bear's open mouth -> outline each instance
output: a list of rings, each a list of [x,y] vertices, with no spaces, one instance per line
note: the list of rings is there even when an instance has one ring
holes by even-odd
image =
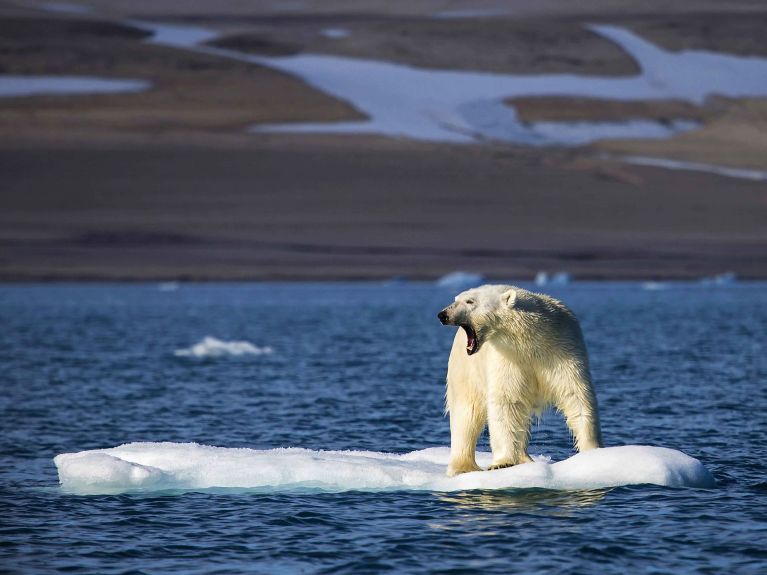
[[[468,355],[474,354],[477,350],[478,346],[478,342],[477,338],[476,333],[471,326],[467,325],[460,325],[466,333],[467,337],[467,341],[466,350]]]

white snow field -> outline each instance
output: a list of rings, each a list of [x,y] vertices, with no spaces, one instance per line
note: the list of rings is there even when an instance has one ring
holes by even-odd
[[[514,108],[503,103],[503,99],[526,96],[568,96],[629,101],[672,99],[700,104],[711,95],[738,97],[767,95],[767,59],[689,50],[678,52],[667,51],[648,42],[625,28],[607,25],[592,25],[589,29],[621,47],[634,58],[641,70],[639,75],[618,77],[581,76],[570,74],[522,75],[418,68],[389,62],[326,55],[308,54],[283,57],[265,57],[202,44],[216,38],[216,32],[203,28],[139,21],[128,22],[153,32],[150,42],[263,65],[294,75],[317,89],[349,103],[369,117],[365,121],[316,123],[262,124],[252,127],[253,131],[344,133],[368,133],[419,140],[468,143],[487,140],[494,140],[533,145],[581,145],[603,138],[665,138],[696,127],[697,123],[681,120],[665,123],[631,118],[623,122],[553,122],[523,123],[517,118]]]
[[[173,353],[178,357],[193,357],[197,358],[231,356],[258,355],[271,354],[273,350],[269,347],[258,347],[247,341],[224,341],[210,336],[206,336],[199,342],[187,348],[177,350]]]
[[[144,91],[150,88],[151,83],[143,80],[129,79],[114,79],[85,76],[22,75],[0,75],[0,97],[15,97],[45,95],[72,95],[118,93],[127,93]]]
[[[537,456],[535,462],[500,470],[473,472],[450,478],[445,475],[450,450],[445,447],[431,448],[404,454],[395,454],[364,451],[316,451],[298,448],[263,450],[224,448],[188,443],[129,443],[115,448],[60,454],[54,458],[62,488],[69,493],[91,494],[220,488],[280,491],[307,489],[328,491],[369,490],[426,490],[442,492],[477,489],[538,488],[558,490],[596,489],[628,485],[652,484],[661,486],[711,488],[717,483],[700,461],[673,449],[634,445],[604,448],[578,454],[559,462],[551,463],[547,457]],[[477,459],[481,466],[490,465],[490,453],[479,453]]]

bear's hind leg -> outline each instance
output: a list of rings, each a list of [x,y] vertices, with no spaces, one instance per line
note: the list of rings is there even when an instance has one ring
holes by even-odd
[[[563,414],[567,424],[575,440],[575,446],[579,452],[602,447],[601,431],[597,403],[588,372],[584,369],[570,369],[558,374],[554,383],[556,391],[554,404]]]
[[[489,469],[498,469],[532,461],[527,452],[531,421],[532,407],[526,400],[526,390],[530,389],[529,379],[522,371],[515,368],[508,368],[505,372],[489,386],[488,399],[488,423],[491,448],[493,457],[492,464]]]

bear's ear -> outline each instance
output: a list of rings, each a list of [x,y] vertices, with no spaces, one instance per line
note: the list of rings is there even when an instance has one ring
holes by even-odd
[[[516,290],[510,289],[506,291],[501,295],[501,300],[502,304],[508,307],[514,307],[516,301],[517,295]]]

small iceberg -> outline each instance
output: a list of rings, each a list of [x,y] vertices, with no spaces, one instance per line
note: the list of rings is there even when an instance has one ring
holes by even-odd
[[[703,278],[701,281],[701,284],[709,286],[726,286],[735,284],[737,281],[737,275],[733,272],[726,272],[721,274],[710,277]]]
[[[472,472],[448,479],[445,474],[450,448],[440,447],[399,454],[364,451],[319,451],[297,448],[263,450],[226,448],[187,443],[167,443],[130,443],[113,448],[61,454],[54,458],[61,486],[66,492],[80,494],[100,494],[178,490],[186,491],[219,488],[271,491],[312,490],[337,492],[355,490],[423,490],[441,492],[480,489],[530,488],[560,490],[582,490],[646,484],[671,487],[712,488],[717,483],[700,461],[676,450],[666,448],[635,445],[595,449],[552,464],[547,457],[535,456],[534,462],[499,470]],[[484,452],[477,455],[478,464],[485,467],[491,463],[491,454]]]
[[[484,277],[480,274],[461,271],[454,271],[443,276],[436,281],[436,284],[441,287],[445,287],[455,289],[467,289],[481,285],[484,281]]]
[[[646,281],[641,284],[642,289],[646,291],[659,291],[664,290],[668,288],[668,284],[663,282],[653,281]]]
[[[211,357],[234,356],[257,355],[271,354],[273,350],[269,347],[258,347],[247,341],[225,341],[209,336],[188,348],[176,350],[173,354],[178,357],[187,357],[202,358]]]
[[[554,285],[562,286],[571,284],[572,276],[566,272],[558,272],[550,276],[546,271],[540,271],[535,278],[535,285],[539,286]]]

